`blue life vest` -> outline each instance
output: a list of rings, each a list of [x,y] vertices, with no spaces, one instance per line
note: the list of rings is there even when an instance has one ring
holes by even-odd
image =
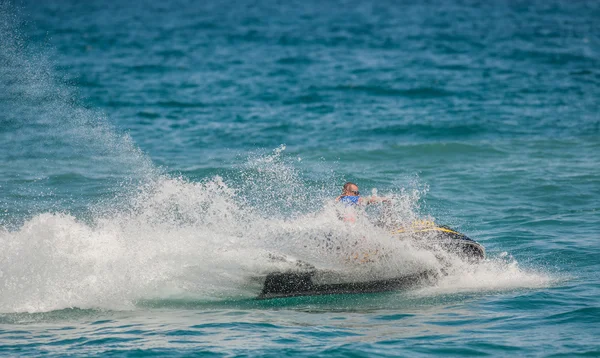
[[[339,200],[342,203],[346,204],[346,206],[351,206],[358,205],[360,196],[341,196]]]

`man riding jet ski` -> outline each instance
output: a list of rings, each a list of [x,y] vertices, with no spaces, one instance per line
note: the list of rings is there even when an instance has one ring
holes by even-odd
[[[408,272],[392,277],[380,277],[356,275],[352,273],[318,269],[309,263],[284,256],[271,254],[270,259],[274,261],[293,263],[292,268],[282,271],[272,272],[266,275],[261,293],[257,298],[262,299],[299,296],[381,292],[408,288],[434,282],[439,276],[441,272],[426,269],[416,272]],[[410,240],[415,247],[433,252],[443,268],[448,255],[452,255],[469,262],[477,262],[485,259],[485,250],[482,245],[464,235],[446,226],[440,226],[428,220],[414,222],[404,227],[395,227],[390,234],[400,240]],[[373,196],[369,197],[361,197],[357,184],[349,182],[343,185],[342,194],[335,199],[343,205],[343,214],[340,218],[348,223],[356,223],[356,206],[391,202],[386,198]],[[376,261],[385,255],[378,248],[354,252],[346,259],[350,263],[355,265],[367,265]],[[394,259],[386,256],[387,260]],[[324,238],[325,242],[330,238]],[[330,249],[334,248],[325,246]]]

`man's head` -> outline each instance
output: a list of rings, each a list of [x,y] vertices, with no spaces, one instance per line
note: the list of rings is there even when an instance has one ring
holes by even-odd
[[[344,183],[342,195],[351,196],[358,196],[359,194],[359,190],[358,186],[354,183],[350,182]]]

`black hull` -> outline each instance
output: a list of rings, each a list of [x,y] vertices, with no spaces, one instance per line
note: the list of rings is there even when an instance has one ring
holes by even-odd
[[[433,272],[426,272],[390,279],[378,280],[363,282],[353,282],[330,284],[317,284],[313,283],[314,272],[278,272],[267,275],[262,292],[256,299],[263,299],[320,295],[343,294],[371,293],[407,289],[435,279],[438,276]]]

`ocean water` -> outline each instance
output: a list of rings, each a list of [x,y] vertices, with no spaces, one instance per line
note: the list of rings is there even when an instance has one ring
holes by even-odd
[[[205,354],[219,356],[420,356],[441,355],[600,356],[600,71],[600,4],[596,1],[441,1],[413,2],[344,0],[306,1],[136,1],[17,1],[0,1],[0,356],[187,356]],[[439,281],[396,292],[255,300],[261,289],[255,278],[286,266],[269,259],[269,253],[298,258],[325,270],[352,271],[375,278],[428,268],[444,272]],[[338,220],[334,201],[344,181],[356,181],[362,192],[391,198],[388,215],[401,224],[424,219],[453,227],[486,246],[487,260],[473,264],[451,256],[443,268],[433,254],[396,238],[368,220],[383,213],[375,206],[353,225]],[[345,259],[349,253],[321,250],[323,237],[361,241],[362,249],[377,247],[388,254],[379,261],[358,265]]]

